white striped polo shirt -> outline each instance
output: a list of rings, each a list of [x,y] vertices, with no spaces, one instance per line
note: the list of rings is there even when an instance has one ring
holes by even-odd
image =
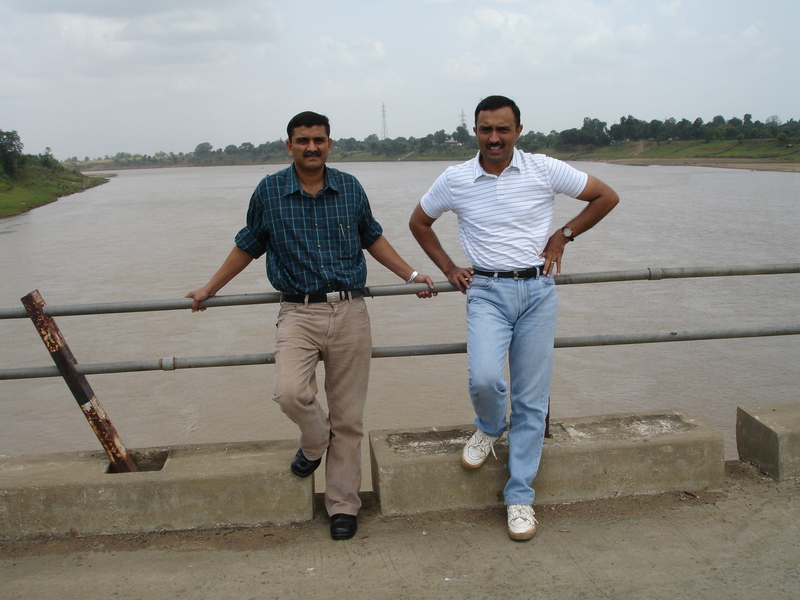
[[[540,154],[531,154],[515,149],[510,165],[498,176],[487,173],[480,165],[479,155],[464,163],[449,167],[435,182],[419,203],[429,217],[437,219],[448,210],[457,214],[461,242],[466,257],[474,267],[486,270],[506,271],[540,265],[544,262],[540,256],[549,237],[553,219],[555,194],[562,193],[576,198],[586,186],[588,175],[559,160]]]

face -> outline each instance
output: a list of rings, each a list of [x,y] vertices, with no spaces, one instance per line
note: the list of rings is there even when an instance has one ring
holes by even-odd
[[[316,171],[323,168],[332,148],[332,139],[327,136],[325,126],[319,125],[310,127],[297,127],[293,130],[291,139],[286,141],[286,146],[295,163],[296,168],[302,171]]]
[[[495,110],[488,110],[479,112],[476,125],[474,131],[478,140],[482,164],[487,171],[499,174],[511,161],[515,144],[522,131],[522,125],[516,126],[514,114],[510,107],[505,107]]]

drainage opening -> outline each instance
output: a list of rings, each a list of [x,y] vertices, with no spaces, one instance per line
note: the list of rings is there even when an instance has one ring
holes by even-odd
[[[134,450],[129,452],[129,454],[138,468],[140,472],[152,472],[162,470],[166,462],[170,455],[170,451],[163,449],[147,449],[143,450]],[[118,473],[110,462],[105,473]]]

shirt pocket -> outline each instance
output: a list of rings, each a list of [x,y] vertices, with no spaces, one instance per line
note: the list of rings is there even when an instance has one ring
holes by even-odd
[[[352,258],[360,252],[360,239],[356,222],[351,223],[343,220],[332,223],[330,240],[336,241],[334,246],[336,254],[341,258],[345,259]]]

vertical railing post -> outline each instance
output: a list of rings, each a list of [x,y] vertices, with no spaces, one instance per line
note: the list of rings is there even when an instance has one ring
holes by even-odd
[[[54,320],[44,313],[45,302],[37,289],[21,299],[26,310],[61,374],[107,454],[116,472],[135,472],[139,470],[125,448],[116,431],[99,402],[85,376],[78,373],[75,367],[77,362]]]

